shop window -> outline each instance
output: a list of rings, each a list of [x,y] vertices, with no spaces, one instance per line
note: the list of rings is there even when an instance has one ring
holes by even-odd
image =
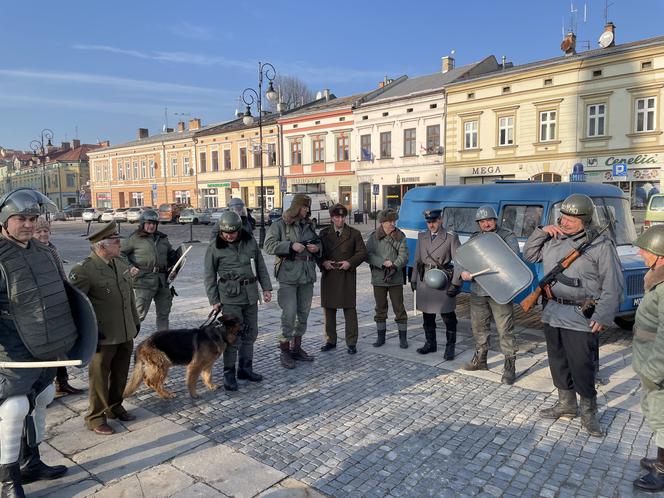
[[[543,206],[529,205],[506,205],[502,210],[500,226],[513,232],[518,237],[529,237],[534,230],[542,222]]]

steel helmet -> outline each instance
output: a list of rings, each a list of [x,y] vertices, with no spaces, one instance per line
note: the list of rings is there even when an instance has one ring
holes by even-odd
[[[236,212],[232,211],[226,211],[220,216],[219,223],[219,228],[220,232],[230,233],[239,231],[242,227],[242,221],[240,217]]]
[[[0,200],[0,223],[4,224],[11,216],[19,215],[30,216],[38,216],[47,212],[55,213],[59,210],[56,205],[46,196],[37,190],[30,188],[19,188],[3,196]]]
[[[448,279],[446,274],[441,270],[436,268],[432,268],[425,272],[423,280],[425,284],[429,287],[433,289],[442,289],[448,286]]]
[[[563,202],[559,211],[563,214],[580,218],[586,225],[591,223],[595,206],[591,198],[584,194],[570,194]]]
[[[497,215],[495,209],[490,205],[482,205],[477,209],[475,217],[475,221],[478,222],[482,220],[491,219],[497,219]]]
[[[153,222],[158,225],[159,219],[159,215],[155,210],[151,209],[145,209],[141,214],[139,218],[139,227],[141,230],[146,222]]]
[[[635,246],[650,252],[658,256],[664,256],[664,225],[654,225],[640,234],[633,244]]]
[[[231,198],[228,203],[228,207],[230,211],[236,212],[240,216],[246,218],[248,216],[246,207],[244,201],[240,198]]]

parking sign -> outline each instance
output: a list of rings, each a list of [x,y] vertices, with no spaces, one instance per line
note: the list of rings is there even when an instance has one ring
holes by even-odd
[[[627,164],[625,163],[616,163],[614,164],[613,165],[613,169],[612,173],[614,177],[626,177],[627,175]]]
[[[372,187],[373,195],[375,196],[379,195],[379,193],[380,185],[376,184],[373,184]]]

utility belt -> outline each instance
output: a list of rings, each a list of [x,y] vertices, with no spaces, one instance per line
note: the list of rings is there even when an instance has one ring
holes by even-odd
[[[306,261],[315,261],[315,257],[313,256],[309,256],[295,255],[294,258],[295,260]]]
[[[433,264],[423,263],[423,266],[425,270],[435,269],[439,269],[439,265]]]
[[[165,266],[156,266],[152,267],[139,267],[139,269],[145,272],[150,273],[168,273],[168,268]]]
[[[237,282],[240,286],[244,286],[257,282],[258,279],[255,277],[248,277],[250,278],[236,279],[225,279],[219,278],[219,282],[223,283],[230,282]]]
[[[552,299],[548,299],[549,301],[553,301],[559,303],[557,304],[576,306],[583,306],[584,304],[583,302],[574,300],[559,298],[554,296]]]
[[[657,333],[655,332],[648,331],[638,327],[635,325],[633,328],[633,333],[634,337],[635,337],[648,342],[652,342],[656,339]]]
[[[587,319],[591,319],[595,311],[596,307],[597,301],[592,299],[586,299],[585,301],[581,301],[559,298],[554,296],[548,301],[554,301],[559,304],[572,306],[579,307],[582,313]]]

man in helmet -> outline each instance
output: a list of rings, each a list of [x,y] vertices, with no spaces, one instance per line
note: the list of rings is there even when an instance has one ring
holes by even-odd
[[[423,312],[423,326],[425,334],[425,343],[423,347],[417,349],[418,354],[437,352],[436,321],[436,315],[440,314],[446,329],[446,345],[443,359],[454,360],[457,328],[457,318],[455,313],[456,299],[462,283],[459,276],[453,277],[453,268],[452,261],[460,244],[458,236],[454,233],[442,229],[441,209],[424,210],[423,215],[427,225],[427,230],[419,232],[416,247],[414,259],[414,270],[411,276],[411,287],[417,294],[417,309]],[[435,288],[425,283],[425,276],[428,271],[433,269],[442,270],[447,277],[442,287]]]
[[[275,276],[279,282],[278,303],[282,310],[281,321],[281,333],[278,338],[281,352],[280,359],[282,367],[290,369],[295,368],[295,361],[314,361],[314,357],[305,352],[302,347],[302,337],[305,333],[313,295],[313,289],[316,278],[316,258],[320,253],[322,245],[315,231],[315,227],[309,217],[312,198],[304,194],[299,193],[294,195],[289,208],[284,211],[282,218],[273,223],[268,230],[264,246],[266,253],[275,255]]]
[[[253,226],[255,226],[255,222],[248,212],[244,202],[241,198],[231,198],[227,204],[228,210],[234,212],[239,215],[242,221],[242,227],[247,234],[253,235]],[[215,241],[219,233],[219,223],[214,225],[210,240]]]
[[[66,356],[76,342],[78,335],[73,315],[69,306],[64,280],[48,247],[33,239],[38,216],[47,211],[57,211],[56,206],[45,196],[34,189],[20,188],[0,198],[0,308],[3,318],[0,322],[0,361],[21,362],[52,360]],[[22,485],[32,481],[58,478],[68,470],[64,465],[49,467],[40,460],[39,445],[45,433],[45,409],[55,396],[54,384],[55,368],[0,368],[0,496],[24,496]],[[48,287],[48,299],[44,299],[38,289]]]
[[[487,370],[487,356],[489,347],[490,329],[490,322],[492,315],[496,325],[500,342],[500,347],[505,359],[501,382],[510,385],[514,383],[516,377],[515,368],[515,361],[518,348],[514,330],[514,312],[512,303],[500,304],[490,297],[480,284],[474,280],[470,273],[462,268],[461,277],[464,281],[469,281],[471,289],[470,304],[471,326],[475,343],[475,353],[471,361],[464,366],[464,370]],[[479,230],[471,235],[471,239],[480,236],[484,233],[494,232],[503,239],[515,254],[519,255],[520,251],[517,237],[514,233],[497,225],[497,215],[492,205],[483,205],[478,208],[475,217]]]
[[[656,458],[643,457],[640,465],[649,472],[633,482],[635,487],[649,491],[664,491],[664,324],[661,319],[664,309],[664,265],[664,225],[654,225],[639,236],[634,243],[650,271],[646,274],[644,282],[645,293],[636,313],[634,328],[632,366],[640,378],[642,389],[642,411],[647,422],[653,432],[657,451]]]
[[[268,271],[260,249],[253,236],[243,228],[240,216],[231,210],[222,214],[219,221],[219,233],[216,239],[209,244],[204,261],[204,282],[209,301],[215,311],[223,310],[224,314],[232,315],[242,320],[247,326],[247,331],[242,337],[240,343],[227,346],[224,355],[224,388],[231,391],[239,390],[236,378],[236,358],[238,362],[237,378],[255,382],[262,381],[262,375],[253,371],[253,351],[258,332],[258,308],[259,294],[258,283],[260,284],[265,302],[270,302],[272,287]]]
[[[157,230],[158,222],[158,213],[152,209],[145,209],[140,216],[138,229],[122,242],[121,250],[123,256],[131,266],[130,274],[134,279],[134,290],[136,298],[136,306],[142,322],[145,318],[154,299],[156,310],[156,330],[165,330],[169,328],[169,316],[172,306],[173,294],[167,281],[170,269],[177,261],[181,255],[181,249],[174,250],[166,234]]]
[[[602,432],[597,416],[597,405],[595,385],[595,368],[598,345],[595,335],[612,325],[622,298],[623,280],[619,259],[614,244],[608,236],[602,234],[595,239],[587,251],[564,271],[557,275],[557,282],[553,288],[553,299],[546,300],[541,318],[543,323],[550,369],[554,384],[558,390],[559,401],[551,408],[540,411],[540,415],[545,418],[573,417],[577,415],[577,392],[580,396],[581,424],[593,436],[601,436]],[[556,224],[536,228],[525,243],[523,253],[525,261],[543,263],[543,270],[546,274],[581,244],[596,233],[596,228],[592,225],[594,206],[592,199],[582,194],[572,194],[565,199],[560,208],[560,215]]]

